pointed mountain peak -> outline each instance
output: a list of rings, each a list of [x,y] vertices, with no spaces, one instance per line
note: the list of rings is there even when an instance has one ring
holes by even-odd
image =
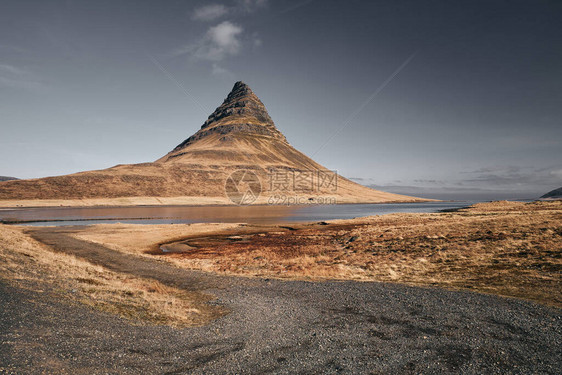
[[[234,85],[232,90],[231,91],[231,92],[238,91],[242,91],[251,92],[251,90],[249,86],[245,83],[241,81],[237,81]]]
[[[250,100],[257,102],[264,108],[261,109],[267,113],[263,104],[259,99],[253,92],[248,85],[241,81],[237,81],[234,85],[232,89],[226,98],[221,106],[217,110],[226,104],[233,104],[238,103],[238,106],[242,106]],[[213,117],[211,115],[209,118]]]
[[[173,151],[181,149],[193,143],[198,140],[213,134],[220,134],[225,135],[231,133],[237,133],[252,134],[258,136],[269,136],[286,142],[284,135],[276,128],[264,105],[247,84],[241,81],[237,81],[234,85],[231,91],[221,105],[212,113],[201,127],[199,131],[177,146]]]

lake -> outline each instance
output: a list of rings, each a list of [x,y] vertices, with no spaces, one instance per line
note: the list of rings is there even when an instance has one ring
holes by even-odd
[[[358,217],[396,213],[424,213],[437,212],[444,209],[451,209],[463,207],[476,203],[472,201],[452,202],[397,203],[381,204],[308,205],[298,206],[278,206],[274,205],[254,206],[139,206],[131,207],[41,208],[0,209],[0,220],[7,221],[19,221],[23,225],[43,226],[48,225],[87,225],[101,223],[167,224],[207,222],[243,222],[255,224],[271,224],[297,222],[320,221],[336,219],[348,219]]]

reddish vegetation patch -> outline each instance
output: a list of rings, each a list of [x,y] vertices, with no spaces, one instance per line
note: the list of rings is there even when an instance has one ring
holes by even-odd
[[[182,242],[177,253],[167,253],[165,257],[186,267],[236,274],[256,276],[321,279],[330,278],[389,281],[420,285],[438,285],[446,287],[468,289],[529,299],[562,307],[562,225],[562,202],[540,202],[534,203],[496,202],[488,204],[480,204],[460,212],[429,214],[398,214],[339,222],[328,225],[298,225],[293,228],[273,228],[261,233],[244,231],[188,239]]]

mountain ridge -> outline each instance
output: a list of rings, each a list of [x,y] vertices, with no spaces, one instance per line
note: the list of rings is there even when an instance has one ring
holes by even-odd
[[[562,187],[560,187],[549,192],[540,197],[540,199],[562,199]]]
[[[18,178],[7,176],[0,176],[0,182],[2,181],[19,180]]]
[[[118,200],[125,197],[132,202],[137,198],[188,198],[189,202],[210,201],[219,204],[232,204],[225,189],[228,178],[237,170],[250,170],[261,184],[261,190],[254,204],[266,204],[271,202],[271,197],[281,194],[305,202],[323,201],[329,198],[338,203],[367,203],[428,201],[424,199],[377,191],[351,181],[324,167],[291,146],[285,137],[277,128],[261,101],[245,83],[237,81],[223,102],[206,120],[198,131],[180,143],[167,154],[153,162],[136,164],[124,164],[101,170],[88,171],[67,175],[29,180],[8,181],[0,183],[0,202],[23,200],[91,200],[109,199]],[[321,176],[332,172],[337,178],[336,188],[320,186]],[[270,179],[281,176],[286,180],[283,191],[276,190]],[[295,183],[299,178],[302,185],[303,176],[308,176],[310,184],[306,181],[304,190]]]

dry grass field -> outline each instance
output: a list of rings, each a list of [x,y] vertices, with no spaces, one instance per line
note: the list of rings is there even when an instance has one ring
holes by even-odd
[[[101,310],[117,314],[136,322],[147,322],[177,326],[191,326],[204,324],[222,313],[216,308],[203,303],[210,298],[203,296],[199,293],[189,292],[166,286],[156,281],[139,278],[114,272],[67,254],[59,253],[25,235],[20,228],[0,225],[0,279],[24,288],[31,288],[37,292],[53,293],[53,298],[60,298],[71,303],[76,302],[85,304]],[[41,285],[41,290],[37,290],[37,285]]]
[[[239,169],[253,170],[260,179],[263,192],[253,204],[267,204],[271,198],[280,194],[269,190],[270,179],[267,169],[270,165],[256,167],[252,164],[230,165],[218,165],[187,164],[175,162],[165,163],[161,162],[132,165],[122,165],[99,171],[88,171],[69,175],[26,180],[5,181],[0,183],[0,207],[46,207],[163,205],[226,205],[233,204],[225,194],[225,183],[229,175]],[[344,203],[421,202],[430,200],[377,191],[355,183],[341,176],[337,176],[337,190],[324,189],[324,191],[298,191],[290,189],[282,192],[283,196],[299,198],[306,203],[309,198],[331,202]],[[313,171],[324,171],[325,167],[319,166]]]
[[[158,251],[159,244],[179,241],[181,232],[165,233],[162,228],[144,229],[150,233],[146,241],[137,239],[139,228],[128,234],[129,226],[94,226],[75,236],[100,243],[125,252],[155,254],[182,267],[237,275],[315,280],[330,279],[344,279],[391,282],[469,290],[527,299],[554,306],[562,307],[562,201],[528,203],[500,202],[480,204],[455,212],[428,214],[395,214],[350,220],[330,221],[327,225],[313,224],[299,224],[292,228],[274,227],[236,226],[213,233],[197,233],[196,226],[186,233],[183,241],[167,246],[173,251],[166,253]]]

